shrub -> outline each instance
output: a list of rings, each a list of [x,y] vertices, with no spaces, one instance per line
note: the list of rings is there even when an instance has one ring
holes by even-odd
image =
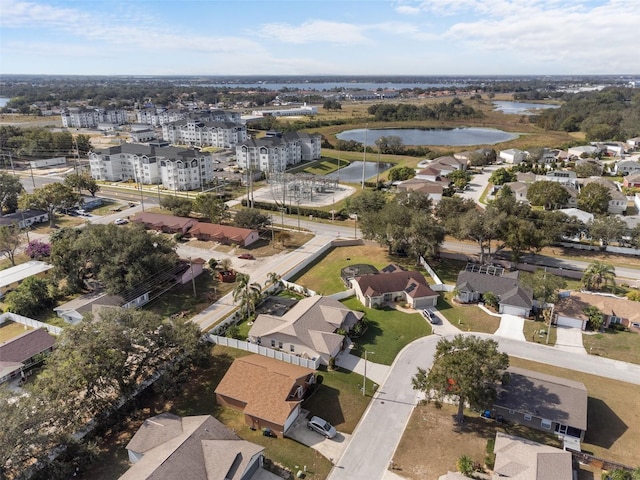
[[[47,243],[43,242],[39,240],[32,240],[28,245],[24,252],[31,258],[34,259],[39,260],[45,257],[49,257],[51,252],[51,245]]]
[[[456,465],[457,469],[464,475],[468,477],[473,473],[474,469],[474,464],[472,459],[465,455],[463,455],[457,459]]]

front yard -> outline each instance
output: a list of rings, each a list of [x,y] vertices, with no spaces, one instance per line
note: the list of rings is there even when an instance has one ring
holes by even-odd
[[[353,297],[342,301],[344,305],[353,310],[364,311],[368,329],[360,338],[353,338],[354,346],[351,353],[358,356],[363,356],[364,350],[376,353],[368,358],[375,363],[390,365],[402,348],[416,339],[432,334],[432,329],[429,323],[418,313],[407,313],[387,307],[380,309],[372,309],[364,307],[357,298]]]
[[[447,318],[451,324],[463,331],[469,331],[489,333],[493,334],[498,328],[500,324],[500,317],[496,317],[488,314],[482,310],[477,305],[471,304],[459,304],[453,301],[454,296],[453,292],[446,292],[440,295],[437,305],[438,310]]]
[[[636,364],[640,364],[640,333],[635,329],[632,331],[620,331],[612,329],[607,329],[602,333],[583,333],[583,343],[586,350],[591,354]]]

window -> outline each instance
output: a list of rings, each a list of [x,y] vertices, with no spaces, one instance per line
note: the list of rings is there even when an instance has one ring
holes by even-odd
[[[619,324],[623,321],[622,320],[621,318],[614,315],[610,316],[610,324]]]
[[[271,347],[275,347],[276,345],[276,344],[275,340],[271,340]]]
[[[542,419],[541,422],[541,427],[545,429],[550,430],[551,428],[551,421],[547,419]]]
[[[295,352],[295,348],[294,344],[291,344],[290,346],[290,350],[291,352]]]
[[[524,420],[527,421],[531,421],[532,417],[530,414],[525,414],[524,416]]]
[[[283,342],[279,341],[281,342],[278,342],[278,348],[282,349],[283,347]]]

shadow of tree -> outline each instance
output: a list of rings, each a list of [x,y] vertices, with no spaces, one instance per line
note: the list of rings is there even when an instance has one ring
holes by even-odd
[[[591,444],[607,449],[611,448],[618,438],[619,438],[627,431],[628,427],[616,413],[602,400],[596,398],[588,397],[588,409],[589,413],[588,422],[588,428],[585,437],[585,442]]]

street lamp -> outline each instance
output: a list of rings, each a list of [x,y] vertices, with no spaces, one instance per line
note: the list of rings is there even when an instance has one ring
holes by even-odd
[[[366,382],[367,376],[366,378],[367,372],[367,355],[370,354],[375,354],[375,352],[367,351],[365,349],[364,356],[364,376],[363,381],[362,392],[363,396],[366,395]]]

